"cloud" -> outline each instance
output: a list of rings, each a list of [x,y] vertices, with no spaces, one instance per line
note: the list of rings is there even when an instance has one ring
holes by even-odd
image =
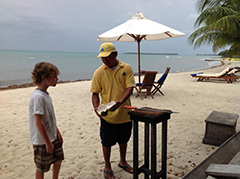
[[[0,11],[0,38],[3,43],[0,46],[1,49],[8,48],[12,49],[12,46],[21,45],[17,48],[21,48],[25,46],[27,48],[31,48],[32,44],[37,43],[47,38],[57,38],[57,36],[63,36],[63,28],[56,22],[51,20],[48,15],[42,12],[41,10],[39,11],[35,8],[31,7],[32,4],[30,5],[16,3],[0,3],[2,7]],[[39,9],[42,7],[40,5]]]
[[[89,52],[98,50],[99,42],[96,40],[98,35],[128,20],[137,12],[142,12],[144,16],[152,20],[181,31],[190,34],[194,25],[196,17],[193,0],[148,0],[130,0],[115,1],[109,0],[93,1],[65,0],[39,0],[35,1],[29,0],[0,0],[0,39],[2,43],[0,43],[0,49],[40,50],[76,51]],[[125,52],[128,46],[135,49],[135,47],[127,43],[119,43],[119,48],[121,45]],[[186,39],[182,38],[181,48],[183,52]],[[176,44],[172,43],[170,46],[173,48]],[[150,49],[152,43],[147,43]],[[173,40],[168,43],[175,41]]]

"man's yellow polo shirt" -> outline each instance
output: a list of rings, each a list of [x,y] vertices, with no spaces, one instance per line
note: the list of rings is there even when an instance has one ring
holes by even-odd
[[[132,67],[128,64],[124,63],[119,60],[118,61],[118,65],[115,71],[113,69],[109,68],[104,64],[102,65],[94,72],[90,91],[94,93],[100,93],[101,97],[101,103],[106,104],[112,101],[119,101],[122,97],[125,91],[128,87],[133,87],[135,86],[135,82]],[[117,110],[113,111],[114,112],[108,111],[108,112],[107,116],[104,116],[103,119],[110,123],[116,123],[114,124],[129,122],[130,120],[130,116],[126,113],[128,113],[128,109],[124,109],[125,104],[126,105],[131,105],[130,98],[124,102]]]

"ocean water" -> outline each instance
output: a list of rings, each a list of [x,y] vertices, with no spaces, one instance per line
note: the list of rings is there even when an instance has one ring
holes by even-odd
[[[17,85],[31,82],[31,73],[36,63],[44,61],[52,63],[58,67],[61,73],[58,80],[67,81],[72,81],[82,79],[91,79],[94,71],[99,67],[102,63],[101,59],[96,59],[97,53],[64,52],[51,52],[29,51],[0,51],[0,87],[3,87],[15,84]],[[219,62],[214,61],[208,62],[203,60],[210,57],[202,56],[192,56],[170,55],[159,55],[141,54],[141,70],[151,70],[158,71],[158,73],[164,72],[167,66],[171,67],[171,72],[178,72],[189,71],[211,67],[219,64]],[[138,72],[138,59],[137,54],[119,54],[118,57],[120,60],[129,64],[133,67],[134,72]]]

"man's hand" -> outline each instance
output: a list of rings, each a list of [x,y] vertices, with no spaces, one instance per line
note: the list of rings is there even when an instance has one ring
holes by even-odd
[[[97,109],[94,110],[96,114],[99,118],[103,117],[97,112]]]

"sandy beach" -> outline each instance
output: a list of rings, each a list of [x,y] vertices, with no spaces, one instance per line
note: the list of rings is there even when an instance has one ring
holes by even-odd
[[[212,79],[198,83],[196,78],[192,78],[190,74],[195,72],[170,73],[161,89],[165,95],[156,94],[153,99],[149,97],[143,99],[135,98],[136,90],[131,98],[133,106],[142,107],[149,107],[161,109],[167,109],[181,113],[172,115],[168,123],[167,175],[168,179],[178,179],[190,171],[210,154],[218,148],[216,146],[208,145],[201,143],[205,133],[205,120],[213,110],[224,112],[233,113],[240,115],[240,107],[239,103],[240,95],[240,80],[229,84],[223,80]],[[63,136],[64,141],[63,146],[65,155],[65,159],[62,164],[59,178],[64,179],[96,179],[103,178],[103,173],[104,163],[99,134],[99,120],[93,110],[91,102],[91,96],[90,89],[91,81],[74,82],[58,84],[55,88],[49,88],[49,92],[53,100],[58,126]],[[0,154],[0,178],[6,179],[27,178],[25,179],[34,178],[35,171],[35,167],[33,159],[33,148],[29,141],[28,112],[28,105],[30,96],[35,87],[22,88],[5,90],[0,91]],[[117,166],[119,159],[118,145],[112,147],[111,162],[115,177],[121,179],[129,179],[133,176],[125,172]],[[213,72],[217,73],[228,67],[240,66],[240,62],[232,61],[225,61],[224,65],[214,68],[196,71]],[[143,125],[140,125],[140,157],[140,165],[143,160]],[[131,138],[128,148],[127,157],[128,161],[132,166],[133,158],[133,143]],[[161,160],[160,152],[161,142],[158,143],[158,161]],[[46,178],[51,178],[51,171],[45,174]],[[240,123],[238,120],[236,131],[240,130]],[[161,127],[162,126],[158,125],[160,135]],[[145,178],[142,173],[139,178]],[[158,74],[156,80],[162,75]],[[159,141],[161,136],[158,136]]]

